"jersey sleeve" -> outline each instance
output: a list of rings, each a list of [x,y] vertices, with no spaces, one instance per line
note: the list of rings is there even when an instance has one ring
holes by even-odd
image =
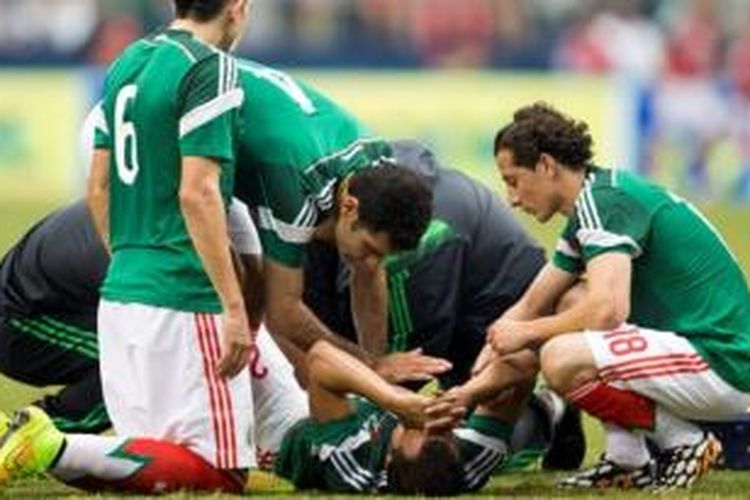
[[[93,145],[94,149],[101,149],[112,150],[112,140],[109,128],[104,111],[104,102],[100,101],[93,109],[87,118],[86,123],[92,123],[94,132],[93,137]]]
[[[248,206],[237,198],[232,198],[229,208],[227,219],[230,241],[234,250],[243,255],[262,255],[261,245],[257,230],[249,212]]]
[[[308,243],[312,240],[316,225],[319,221],[319,210],[312,199],[305,195],[298,177],[291,172],[284,176],[271,172],[262,179],[263,189],[262,199],[257,209],[260,238],[265,256],[284,265],[296,268],[302,268]]]
[[[641,253],[650,229],[650,217],[648,212],[637,202],[619,190],[609,187],[597,189],[584,189],[576,204],[576,211],[579,224],[576,234],[576,239],[579,243],[583,260],[587,262],[602,254],[610,252],[622,252],[636,259]]]
[[[563,271],[573,274],[581,274],[584,270],[585,266],[581,252],[580,245],[576,237],[578,222],[575,217],[571,217],[568,221],[557,243],[552,260],[553,265]]]
[[[479,415],[473,414],[463,426],[453,431],[459,445],[459,453],[464,472],[464,484],[467,492],[477,491],[483,487],[497,468],[508,456],[508,443],[514,426],[485,415]]]
[[[177,105],[179,125],[180,149],[182,156],[196,156],[213,158],[230,162],[234,160],[235,140],[235,129],[238,125],[238,116],[237,109],[242,105],[244,98],[243,90],[238,87],[236,61],[231,57],[222,53],[217,53],[196,63],[185,76],[181,82]]]

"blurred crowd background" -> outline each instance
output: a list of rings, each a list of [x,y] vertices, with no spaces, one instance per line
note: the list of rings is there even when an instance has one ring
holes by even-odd
[[[436,68],[553,75],[588,75],[613,82],[610,86],[629,89],[616,98],[628,100],[626,112],[618,111],[617,127],[628,128],[620,133],[625,166],[665,179],[695,196],[750,201],[750,0],[255,0],[251,32],[241,45],[239,54],[278,66],[290,68],[359,68],[432,70]],[[128,42],[164,24],[171,14],[170,0],[0,0],[0,69],[32,67],[102,67],[111,61]],[[554,86],[559,77],[550,77],[547,84]]]
[[[750,3],[746,0],[255,0],[252,32],[241,47],[242,54],[268,59],[285,66],[353,66],[404,67],[416,66],[554,68],[597,73],[621,72],[647,79],[663,74],[688,77],[724,74],[750,92]],[[169,0],[0,0],[0,60],[7,63],[107,63],[130,41],[160,26],[171,16]]]

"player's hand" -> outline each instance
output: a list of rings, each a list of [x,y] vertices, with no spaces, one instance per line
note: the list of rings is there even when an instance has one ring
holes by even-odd
[[[421,348],[406,352],[394,353],[379,358],[374,367],[375,371],[383,378],[391,383],[396,384],[412,381],[429,381],[435,376],[446,372],[452,369],[452,364],[447,360],[430,356],[423,355]]]
[[[497,355],[502,355],[511,354],[531,346],[535,340],[533,334],[528,328],[525,322],[506,319],[501,318],[493,323],[488,329],[487,336],[487,341]]]
[[[443,432],[450,429],[456,428],[462,421],[468,412],[469,407],[472,406],[472,402],[468,395],[458,387],[456,387],[444,393],[439,394],[428,406],[425,411],[427,417],[427,421],[424,427],[430,432]]]
[[[239,374],[248,365],[248,357],[254,341],[248,322],[244,307],[237,309],[227,309],[224,314],[223,333],[222,355],[217,368],[218,373],[221,377],[232,378]]]
[[[408,428],[424,428],[428,418],[426,412],[426,408],[432,403],[433,398],[399,387],[398,390],[398,396],[395,400],[390,410],[396,414],[403,425]]]

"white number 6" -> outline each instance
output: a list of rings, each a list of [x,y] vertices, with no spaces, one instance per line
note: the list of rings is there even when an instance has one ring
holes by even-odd
[[[138,90],[136,85],[127,85],[121,89],[117,96],[115,104],[114,124],[115,128],[114,132],[115,138],[115,158],[116,166],[119,178],[127,185],[131,185],[134,183],[139,171],[138,157],[137,152],[137,139],[134,124],[125,120],[125,115],[129,101],[135,98]],[[130,140],[129,158],[126,158],[127,146]]]

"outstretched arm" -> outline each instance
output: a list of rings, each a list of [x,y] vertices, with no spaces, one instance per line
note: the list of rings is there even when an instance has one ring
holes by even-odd
[[[316,342],[307,352],[308,384],[308,393],[310,398],[311,414],[316,421],[324,422],[345,417],[353,412],[353,408],[347,397],[350,394],[356,394],[364,397],[381,407],[398,415],[406,426],[421,426],[424,421],[424,410],[430,399],[397,386],[391,385],[366,365],[350,354],[323,340]]]

